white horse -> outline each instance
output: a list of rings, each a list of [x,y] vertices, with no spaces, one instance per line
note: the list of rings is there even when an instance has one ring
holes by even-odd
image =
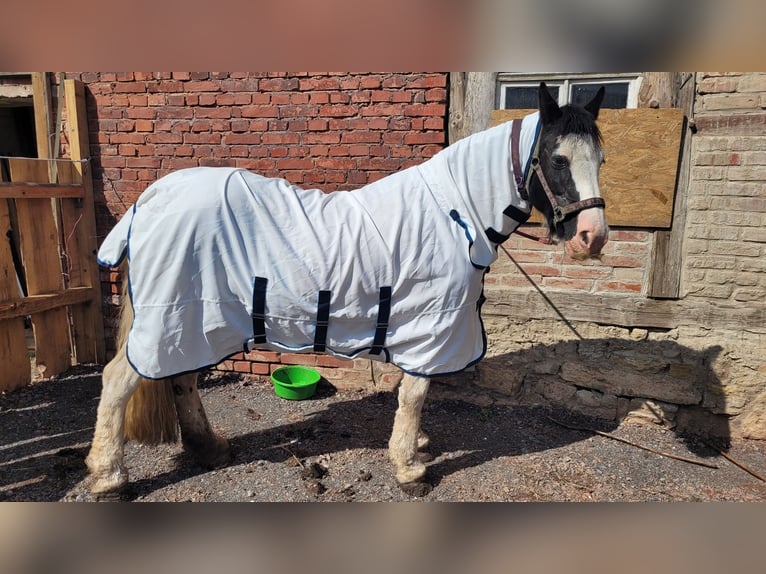
[[[533,206],[545,216],[551,238],[564,241],[567,254],[578,259],[598,256],[609,235],[597,178],[603,157],[596,120],[603,95],[603,87],[588,105],[559,107],[541,83],[539,112],[466,138],[425,162],[354,191],[329,194],[293,187],[286,182],[228,168],[199,168],[172,173],[151,185],[109,235],[98,253],[101,264],[116,265],[126,254],[130,263],[115,357],[106,365],[93,443],[87,459],[94,494],[117,492],[129,482],[122,447],[127,438],[151,444],[176,440],[179,426],[184,447],[203,464],[215,468],[231,461],[228,441],[212,431],[197,391],[197,371],[235,353],[255,348],[328,353],[341,357],[364,357],[392,362],[404,371],[389,449],[398,482],[404,487],[423,480],[426,469],[419,452],[429,441],[420,428],[421,410],[432,376],[458,371],[482,358],[487,346],[480,317],[484,275],[497,256],[497,247],[526,220]]]

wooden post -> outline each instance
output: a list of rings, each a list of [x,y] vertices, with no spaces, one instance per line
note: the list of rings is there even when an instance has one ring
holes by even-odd
[[[77,363],[94,362],[105,363],[105,348],[101,301],[100,278],[96,257],[97,241],[92,176],[90,170],[90,157],[84,85],[78,81],[70,79],[64,81],[68,131],[72,170],[66,174],[59,173],[62,182],[73,183],[82,183],[86,196],[80,201],[67,201],[62,204],[62,224],[66,241],[65,249],[68,263],[68,287],[91,287],[95,296],[89,304],[71,307],[74,354]]]
[[[496,73],[452,72],[450,76],[449,144],[453,143],[467,136],[490,127],[490,115],[495,106]]]
[[[654,298],[679,298],[681,294],[681,284],[683,253],[683,237],[685,228],[687,191],[690,180],[691,142],[688,120],[692,118],[695,93],[695,74],[690,72],[655,74],[659,91],[654,89],[655,95],[649,99],[650,106],[655,101],[660,107],[675,107],[684,110],[685,120],[673,211],[671,230],[659,230],[655,232],[648,282],[647,296]]]

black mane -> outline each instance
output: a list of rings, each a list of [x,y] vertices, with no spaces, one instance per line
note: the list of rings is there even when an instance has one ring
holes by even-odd
[[[562,135],[572,134],[583,137],[590,138],[601,148],[603,141],[601,133],[592,116],[584,107],[574,104],[570,104],[561,107],[562,114],[557,123],[560,124]]]

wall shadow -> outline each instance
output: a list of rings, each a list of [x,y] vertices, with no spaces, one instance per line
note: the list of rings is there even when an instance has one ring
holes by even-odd
[[[76,484],[85,478],[87,472],[84,462],[92,438],[101,386],[100,366],[75,367],[57,379],[35,383],[30,386],[5,393],[0,398],[0,493],[0,501],[57,501]]]

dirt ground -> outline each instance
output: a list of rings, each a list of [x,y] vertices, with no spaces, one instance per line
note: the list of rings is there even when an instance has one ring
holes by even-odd
[[[184,454],[179,444],[150,447],[128,443],[125,456],[132,482],[121,499],[136,501],[714,501],[758,501],[766,499],[766,483],[731,463],[705,443],[658,428],[624,424],[616,427],[550,409],[522,407],[480,407],[465,401],[440,399],[439,384],[433,385],[423,411],[423,427],[431,437],[428,487],[407,495],[397,485],[385,452],[396,406],[395,393],[339,392],[323,381],[314,397],[304,401],[287,401],[276,396],[267,380],[210,374],[201,380],[200,391],[212,424],[231,440],[235,460],[228,466],[214,471],[200,467]],[[100,389],[100,368],[87,366],[73,369],[65,376],[6,393],[0,399],[0,501],[91,501],[84,459],[91,439]],[[727,453],[760,474],[766,474],[766,442],[733,440]],[[714,468],[668,458],[592,432],[567,428],[559,423],[602,431],[652,449],[713,464]]]

